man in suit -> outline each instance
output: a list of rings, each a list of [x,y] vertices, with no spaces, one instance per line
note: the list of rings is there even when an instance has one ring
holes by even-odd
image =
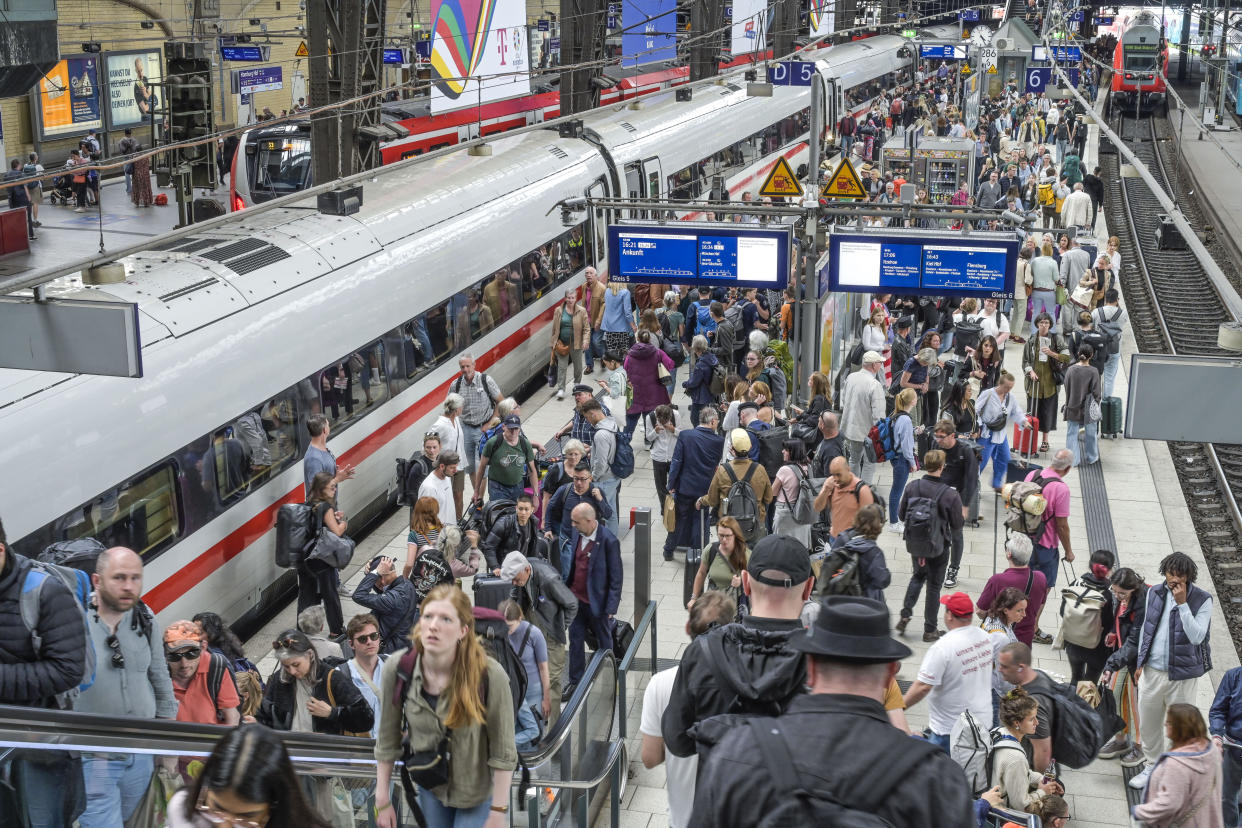
[[[668,534],[664,546],[664,560],[672,560],[674,549],[680,546],[699,547],[702,542],[699,515],[695,508],[696,501],[708,493],[715,470],[723,454],[724,438],[716,432],[719,414],[713,406],[706,406],[699,413],[699,422],[697,427],[683,431],[678,435],[669,469],[667,490],[675,499],[676,514],[675,529]]]
[[[564,692],[568,696],[581,679],[585,668],[585,640],[588,627],[593,631],[600,649],[612,649],[613,619],[619,607],[623,582],[623,570],[618,539],[598,519],[590,504],[583,503],[573,508],[571,518],[574,526],[570,546],[572,558],[567,582],[578,603],[578,611],[569,627],[569,682]]]

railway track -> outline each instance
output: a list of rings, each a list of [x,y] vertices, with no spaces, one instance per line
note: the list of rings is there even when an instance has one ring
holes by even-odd
[[[1216,345],[1218,323],[1233,319],[1194,254],[1184,250],[1157,250],[1156,233],[1163,208],[1141,177],[1122,177],[1119,154],[1100,156],[1108,191],[1107,210],[1110,230],[1120,238],[1123,262],[1120,282],[1139,347],[1142,352],[1195,356],[1235,356]],[[1174,463],[1236,646],[1242,651],[1242,522],[1238,504],[1242,497],[1242,446],[1169,442]],[[1197,232],[1204,226],[1195,198],[1184,187],[1177,172],[1168,119],[1154,115],[1145,121],[1128,121],[1122,137],[1179,206]],[[1150,579],[1156,573],[1142,573]]]

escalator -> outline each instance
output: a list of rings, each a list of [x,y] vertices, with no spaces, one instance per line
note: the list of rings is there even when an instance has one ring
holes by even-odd
[[[617,666],[611,652],[596,652],[573,695],[564,705],[561,716],[533,751],[521,755],[531,777],[525,791],[520,791],[522,773],[515,772],[510,811],[512,826],[552,826],[588,828],[610,796],[615,810],[626,768],[625,744],[618,734],[617,699]],[[0,706],[0,826],[24,826],[26,822],[17,791],[18,760],[48,765],[84,754],[107,753],[116,758],[141,755],[154,757],[156,764],[176,765],[178,777],[185,780],[211,752],[222,731],[219,727],[158,720],[139,720],[64,711]],[[280,734],[305,790],[316,795],[320,809],[335,828],[373,826],[375,763],[372,740],[302,733]],[[396,784],[392,798],[400,826],[416,825]],[[67,785],[64,796],[76,797],[75,785]]]

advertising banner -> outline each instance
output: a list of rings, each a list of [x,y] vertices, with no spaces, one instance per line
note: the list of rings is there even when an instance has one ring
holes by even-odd
[[[642,64],[670,60],[676,57],[675,29],[676,25],[676,0],[631,0],[622,6],[622,58],[625,65]]]
[[[431,106],[434,113],[529,93],[529,52],[526,45],[526,13],[524,0],[432,0],[431,14],[434,20],[431,54],[432,81]]]
[[[731,53],[736,56],[764,49],[764,34],[766,30],[767,6],[764,0],[734,0],[732,7]]]
[[[90,129],[101,129],[103,125],[100,103],[101,95],[99,71],[100,59],[96,56],[62,59],[39,82],[37,95],[33,96],[35,101],[35,123],[42,140],[83,133]]]
[[[106,58],[108,84],[108,114],[111,129],[119,129],[150,121],[151,112],[159,105],[158,85],[162,80],[161,53],[157,50],[135,52],[109,53]]]
[[[809,34],[813,38],[818,38],[830,34],[834,31],[834,9],[836,0],[810,0],[809,15],[810,30]]]

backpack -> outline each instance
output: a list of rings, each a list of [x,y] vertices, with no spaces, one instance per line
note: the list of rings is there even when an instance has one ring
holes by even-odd
[[[488,376],[481,371],[477,373],[482,379],[482,383],[483,389],[489,401],[494,408],[500,398],[494,396],[491,392]],[[452,392],[460,394],[462,383],[464,377],[460,373],[451,386]]]
[[[1115,308],[1116,312],[1111,319],[1105,319],[1104,312],[1109,306],[1105,306],[1098,309],[1097,320],[1097,328],[1104,336],[1106,340],[1106,349],[1109,356],[1119,354],[1122,329],[1118,320],[1121,314],[1121,308]]]
[[[924,495],[912,496],[907,503],[903,536],[909,553],[917,557],[935,558],[945,553],[945,523],[939,505],[939,499],[948,485],[940,483],[935,498]]]
[[[408,460],[400,458],[396,460],[398,488],[398,505],[413,505],[417,499],[417,494],[422,483],[431,471],[431,464],[427,457],[418,450]]]
[[[1102,609],[1110,600],[1104,591],[1078,580],[1061,590],[1062,599],[1060,609],[1061,626],[1060,633],[1065,642],[1090,649],[1099,646],[1103,631],[1102,620]]]
[[[483,508],[481,513],[482,527],[480,533],[485,539],[490,533],[499,519],[507,515],[512,515],[516,513],[516,502],[508,499],[490,500]]]
[[[421,552],[415,560],[409,578],[415,591],[416,601],[419,606],[430,591],[440,584],[447,584],[452,585],[456,583],[451,567],[438,549],[430,548]]]
[[[956,323],[954,330],[954,337],[953,344],[955,352],[962,357],[966,356],[966,348],[978,349],[982,334],[982,327],[978,322],[964,318],[961,322]]]
[[[844,790],[829,791],[817,780],[809,780],[799,772],[779,720],[752,718],[745,721],[755,739],[770,781],[776,789],[775,805],[758,824],[762,828],[775,828],[793,825],[821,825],[836,828],[892,828],[893,824],[875,813],[886,800],[893,789],[906,780],[911,769],[929,759],[938,748],[927,742],[913,741],[898,754],[882,753],[866,772],[858,776],[861,783]]]
[[[973,797],[978,797],[991,787],[992,771],[992,756],[997,746],[998,732],[991,732],[980,724],[969,710],[964,710],[957,719],[950,734],[950,757],[963,769]],[[1007,739],[1013,747],[1021,749],[1020,744]]]
[[[745,329],[744,322],[744,308],[750,303],[743,300],[725,309],[725,321],[732,326],[735,338],[733,351],[741,350],[748,345],[748,333]]]
[[[496,610],[480,607],[474,607],[475,632],[485,651],[504,668],[509,680],[515,719],[523,704],[528,686],[528,679],[525,668],[509,640],[508,628],[503,615]]]
[[[482,458],[484,450],[487,444],[492,438],[501,433],[502,427],[502,423],[498,423],[482,432],[476,448],[476,460]],[[523,434],[521,440],[525,441],[525,435]]]
[[[1099,712],[1077,694],[1071,685],[1052,681],[1054,688],[1052,695],[1035,694],[1041,706],[1047,701],[1051,709],[1049,718],[1052,743],[1052,755],[1057,764],[1076,769],[1084,767],[1094,761],[1098,752],[1113,734],[1106,731],[1105,723]]]
[[[609,462],[609,467],[613,475],[620,479],[625,479],[632,475],[636,463],[631,441],[633,432],[620,430],[614,432],[615,442],[615,447],[613,455]]]
[[[676,367],[680,367],[685,361],[685,351],[677,337],[673,336],[669,326],[667,312],[659,316],[661,331],[660,347],[673,361]]]
[[[72,709],[74,702],[80,693],[93,685],[96,673],[96,653],[92,641],[88,618],[91,589],[90,577],[82,570],[38,560],[31,559],[23,576],[19,604],[20,616],[30,638],[32,649],[37,657],[42,648],[43,637],[38,628],[43,586],[53,577],[66,586],[73,595],[80,610],[80,620],[85,638],[83,678],[78,686],[58,693],[54,697],[59,709]]]
[[[719,362],[713,367],[709,383],[709,390],[711,394],[718,397],[724,394],[725,390],[725,382],[727,378],[727,370],[725,366]]]
[[[818,592],[821,598],[832,595],[863,596],[863,589],[861,583],[861,560],[863,549],[859,548],[860,544],[853,543],[859,538],[850,537],[846,542],[830,550],[824,559],[817,582]]]
[[[790,505],[793,518],[798,523],[804,525],[811,525],[816,521],[817,513],[814,508],[814,501],[816,497],[816,493],[810,482],[810,478],[801,467],[794,465],[793,467],[797,476],[797,493],[796,498]]]
[[[889,451],[892,447],[891,423],[888,418],[880,418],[871,428],[864,443],[864,453],[868,462],[877,463],[884,463],[889,457]]]
[[[206,653],[210,656],[207,675],[207,687],[209,694],[217,713],[217,722],[223,722],[223,710],[219,707],[218,699],[224,676],[227,672],[233,680],[239,699],[241,698],[241,692],[237,685],[234,667],[228,661],[227,657],[218,650],[207,649]]]
[[[1042,539],[1047,521],[1047,500],[1044,494],[1045,487],[1056,478],[1047,478],[1038,476],[1032,481],[1021,481],[1006,485],[1007,492],[1004,496],[1007,513],[1004,523],[1007,530],[1026,534],[1034,543]]]
[[[105,549],[102,543],[91,536],[54,543],[48,546],[37,556],[37,560],[49,564],[81,571],[89,576],[95,572],[97,558]]]
[[[1108,337],[1102,332],[1098,330],[1088,330],[1080,332],[1077,342],[1078,346],[1085,344],[1092,348],[1093,354],[1088,364],[1094,366],[1102,374],[1108,358],[1108,350],[1109,346]],[[1075,360],[1077,359],[1077,346],[1073,355]]]
[[[782,449],[783,443],[789,438],[789,430],[787,425],[759,430],[746,429],[753,443],[758,442],[758,461],[768,474],[770,480],[774,479],[776,475],[784,464]]]
[[[1039,204],[1043,206],[1053,206],[1055,203],[1055,199],[1052,182],[1040,182],[1037,187],[1037,199]]]
[[[710,314],[710,299],[707,304],[701,304],[697,301],[692,305],[695,309],[697,333],[705,336],[710,332],[716,330],[717,324]]]
[[[737,477],[730,461],[723,465],[731,482],[721,511],[721,515],[732,517],[737,521],[748,543],[754,543],[759,526],[757,497],[750,481],[759,463],[752,462],[742,478]]]
[[[280,506],[277,513],[275,547],[275,562],[278,567],[287,568],[295,567],[303,558],[317,538],[318,533],[312,527],[314,512],[313,507],[305,503],[293,503]]]

